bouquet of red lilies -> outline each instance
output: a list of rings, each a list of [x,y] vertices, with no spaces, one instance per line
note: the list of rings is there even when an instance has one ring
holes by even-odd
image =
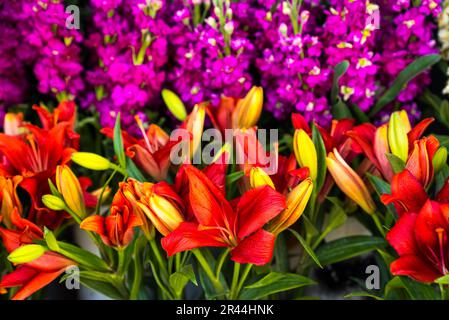
[[[382,269],[382,286],[351,293],[347,296],[366,296],[378,299],[417,298],[425,294],[433,298],[446,298],[448,294],[449,171],[446,149],[435,136],[422,136],[434,119],[425,119],[412,128],[406,111],[394,111],[388,123],[378,126],[351,118],[334,119],[329,129],[308,121],[300,114],[292,114],[293,133],[285,132],[279,140],[276,132],[257,127],[263,104],[263,89],[254,86],[243,99],[223,97],[217,109],[206,103],[197,104],[188,116],[179,97],[166,90],[163,95],[169,109],[180,122],[175,130],[168,132],[155,123],[147,125],[136,115],[136,122],[142,133],[140,138],[121,130],[120,113],[114,127],[101,129],[105,142],[99,152],[83,151],[82,131],[73,101],[64,101],[51,111],[43,106],[33,106],[40,123],[39,127],[23,120],[23,114],[7,114],[0,140],[0,178],[1,186],[0,237],[6,260],[2,262],[0,292],[12,299],[34,297],[57,278],[69,288],[80,284],[113,299],[181,299],[186,298],[231,299],[296,298],[313,295],[315,287],[320,285],[317,273],[337,263],[371,252]],[[364,226],[365,234],[335,237],[339,229],[352,219]],[[73,241],[73,232],[83,241]]]

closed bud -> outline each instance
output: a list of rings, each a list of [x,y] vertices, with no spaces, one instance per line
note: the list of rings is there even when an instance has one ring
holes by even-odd
[[[88,169],[100,171],[107,170],[111,168],[111,162],[107,159],[99,155],[93,153],[85,152],[74,152],[71,157],[72,161],[73,161],[79,165]]]
[[[172,91],[167,89],[163,89],[162,92],[162,97],[169,110],[174,116],[177,120],[184,121],[187,115],[185,106],[184,105],[180,98]]]
[[[262,111],[263,103],[263,89],[254,85],[244,98],[238,101],[237,105],[232,114],[232,123],[233,129],[248,129],[255,126],[259,120]]]
[[[250,171],[250,184],[252,188],[255,188],[268,185],[269,186],[273,189],[275,189],[274,183],[273,182],[269,176],[264,170],[259,167],[252,167]]]
[[[358,174],[346,163],[335,148],[333,153],[331,152],[326,159],[327,167],[337,185],[345,194],[362,208],[366,212],[370,214],[374,214],[376,209],[375,204],[365,184]]]
[[[409,149],[408,137],[407,135],[410,130],[410,123],[407,114],[403,111],[394,112],[391,116],[388,127],[388,139],[389,145],[391,152],[405,162],[407,161]]]
[[[440,147],[435,154],[432,160],[434,172],[434,174],[436,174],[441,171],[441,170],[447,162],[448,152],[447,154],[447,149],[444,147]]]
[[[87,215],[84,199],[83,192],[80,185],[79,181],[67,165],[57,166],[56,173],[56,185],[59,192],[62,196],[67,207],[69,209],[81,219],[85,218]]]
[[[312,179],[308,178],[303,181],[287,194],[286,199],[286,207],[282,213],[280,214],[269,223],[268,230],[274,234],[278,234],[284,230],[288,228],[298,220],[304,211],[312,193],[313,188],[313,184]]]
[[[308,167],[310,172],[310,176],[314,182],[317,175],[317,154],[315,146],[312,140],[309,136],[303,129],[298,129],[295,131],[293,143],[294,151],[298,164],[302,167]]]
[[[28,263],[37,259],[43,255],[46,251],[46,248],[40,245],[36,244],[28,244],[30,245],[25,245],[21,246],[12,252],[11,252],[7,258],[11,263],[17,264],[21,264]]]
[[[42,197],[42,201],[45,206],[50,209],[55,211],[66,210],[66,206],[64,201],[60,198],[56,196],[48,194]]]

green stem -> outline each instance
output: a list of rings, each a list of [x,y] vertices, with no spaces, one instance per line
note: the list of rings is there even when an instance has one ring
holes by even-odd
[[[197,260],[212,283],[216,292],[219,296],[224,296],[224,290],[223,286],[220,281],[219,278],[215,277],[214,273],[212,269],[199,249],[195,249],[191,252],[196,256]]]
[[[253,265],[252,264],[248,264],[246,265],[241,277],[236,289],[235,299],[238,299],[239,297],[240,292],[251,270]]]
[[[95,211],[96,216],[97,215],[99,215],[100,211],[100,207],[102,202],[103,196],[106,189],[106,188],[112,180],[118,170],[116,169],[115,169],[103,186],[102,189],[102,190],[98,199]]]
[[[162,256],[158,246],[155,239],[153,239],[149,241],[150,243],[150,245],[153,251],[157,261],[162,271],[165,278],[168,279],[168,276],[167,265],[164,260]]]
[[[231,286],[230,293],[230,298],[231,300],[235,300],[237,296],[236,288],[238,284],[239,280],[240,268],[240,264],[236,262],[234,264],[234,268]]]
[[[219,278],[220,276],[221,270],[228,255],[230,251],[231,250],[227,249],[220,255],[219,259],[217,263],[216,270],[215,275],[216,273],[216,278]]]
[[[383,237],[385,237],[385,231],[381,223],[377,214],[378,213],[375,213],[371,215],[372,218],[377,228]]]
[[[123,278],[126,270],[125,251],[124,249],[120,248],[117,251],[118,258],[117,273],[120,278]]]
[[[134,248],[134,276],[130,294],[130,300],[137,300],[139,294],[142,277],[142,268],[141,251],[140,253],[141,246],[143,246],[145,242],[145,237],[140,237],[140,238],[136,240]]]

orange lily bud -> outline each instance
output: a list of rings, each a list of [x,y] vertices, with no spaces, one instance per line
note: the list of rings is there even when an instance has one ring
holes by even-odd
[[[326,159],[328,169],[340,189],[350,198],[355,202],[366,212],[370,214],[375,213],[376,207],[366,185],[360,177],[343,159],[335,148],[333,153],[331,152]]]
[[[10,135],[15,136],[21,134],[24,129],[22,127],[23,117],[23,113],[7,113],[4,118],[4,132],[6,135]]]
[[[406,163],[408,156],[408,138],[407,133],[411,130],[411,126],[406,112],[404,110],[395,112],[391,115],[388,127],[388,136],[389,146],[392,153],[401,159]]]
[[[83,192],[79,182],[77,178],[68,166],[63,165],[57,167],[56,172],[56,183],[58,191],[60,192],[68,209],[69,209],[75,214],[82,219],[87,216],[84,199]]]
[[[238,101],[237,105],[233,112],[232,117],[232,125],[234,129],[247,129],[252,127],[256,125],[259,120],[262,111],[263,101],[263,89],[254,85],[244,98]]]
[[[388,153],[390,153],[390,150],[388,142],[388,125],[384,124],[378,128],[375,133],[374,146],[374,152],[377,159],[379,163],[379,165],[382,170],[382,172],[387,180],[387,181],[391,181],[393,175],[393,171],[390,163],[386,155]]]
[[[132,179],[128,179],[127,183],[120,183],[119,185],[122,192],[124,196],[128,201],[132,205],[134,213],[139,217],[142,222],[141,228],[148,240],[154,239],[155,235],[155,229],[150,220],[146,218],[146,216],[142,209],[137,205],[138,201],[143,195],[143,189],[142,185],[145,184]]]
[[[273,182],[269,176],[262,168],[258,167],[252,167],[250,171],[250,182],[251,188],[256,188],[262,186],[268,185],[269,186],[273,189],[275,190],[275,187]]]
[[[425,188],[429,185],[433,178],[434,174],[434,170],[432,160],[439,147],[439,141],[433,136],[428,136],[430,137],[425,137],[418,140],[414,141],[414,146],[409,158],[408,159],[406,165],[406,169],[410,171],[422,184]]]
[[[115,195],[110,208],[110,212],[109,216],[105,217],[97,215],[91,216],[82,221],[79,228],[92,231],[100,235],[103,242],[107,245],[121,249],[127,246],[132,241],[134,234],[133,228],[142,224],[141,219],[132,212],[132,206],[124,196],[120,189]]]
[[[295,131],[293,144],[294,150],[295,155],[298,162],[301,167],[308,167],[309,169],[312,180],[315,180],[317,176],[317,154],[316,149],[312,140],[306,132],[301,129]]]
[[[268,231],[276,235],[288,228],[296,222],[300,217],[304,211],[312,193],[313,187],[313,182],[309,177],[299,184],[292,190],[287,194],[286,199],[286,208],[275,218],[269,223]]]
[[[6,177],[0,176],[0,199],[1,205],[0,212],[0,216],[4,220],[2,220],[6,227],[10,229],[14,227],[11,221],[11,213],[16,207],[20,215],[22,211],[22,205],[18,197],[16,190],[17,187],[23,178],[20,176],[16,176],[11,179]]]
[[[141,184],[144,194],[137,203],[140,208],[151,221],[154,226],[162,235],[166,236],[178,227],[184,220],[182,212],[182,202],[178,195],[174,192],[168,184],[164,182],[160,182],[156,184],[146,183]]]

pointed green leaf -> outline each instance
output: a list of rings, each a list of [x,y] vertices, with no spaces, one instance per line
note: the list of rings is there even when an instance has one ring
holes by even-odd
[[[321,268],[323,268],[323,266],[321,265],[319,260],[312,248],[309,246],[305,240],[299,233],[292,229],[288,229],[296,238],[300,243],[303,247],[304,249],[316,264]]]

